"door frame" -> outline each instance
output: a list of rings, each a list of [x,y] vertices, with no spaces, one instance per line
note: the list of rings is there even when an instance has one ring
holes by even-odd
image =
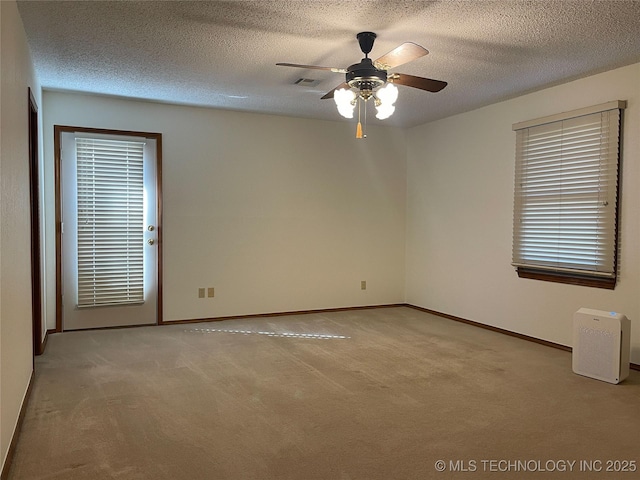
[[[46,336],[43,340],[42,317],[42,263],[41,246],[40,183],[39,150],[38,119],[38,108],[33,92],[29,86],[28,91],[28,103],[29,107],[28,118],[28,140],[30,199],[30,222],[31,238],[30,242],[31,254],[31,272],[32,322],[33,352],[34,356],[43,354]]]
[[[162,133],[156,133],[84,127],[54,125],[54,185],[55,205],[56,281],[56,332],[63,332],[62,283],[62,217],[61,164],[62,160],[61,149],[63,133],[88,133],[108,135],[119,135],[132,137],[141,137],[155,140],[156,144],[156,205],[157,213],[156,230],[157,252],[157,290],[156,321],[157,325],[163,324],[163,285],[162,281],[163,275],[163,244],[162,237],[163,233],[162,222]]]

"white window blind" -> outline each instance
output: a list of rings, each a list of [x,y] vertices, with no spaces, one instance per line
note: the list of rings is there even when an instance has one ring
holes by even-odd
[[[78,295],[78,307],[89,307],[140,303],[144,302],[143,267],[143,153],[144,143],[140,142],[89,138],[76,138],[77,174],[77,203]]]
[[[558,116],[513,126],[516,131],[516,160],[513,245],[513,266],[563,273],[614,278],[616,271],[616,247],[620,114],[625,102],[611,102],[594,108],[566,114],[558,121]]]

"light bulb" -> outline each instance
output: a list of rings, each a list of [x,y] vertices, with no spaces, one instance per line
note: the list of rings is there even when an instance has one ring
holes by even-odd
[[[353,118],[353,114],[355,107],[355,103],[356,93],[349,89],[340,88],[334,92],[334,100],[339,112],[343,117],[348,118]]]

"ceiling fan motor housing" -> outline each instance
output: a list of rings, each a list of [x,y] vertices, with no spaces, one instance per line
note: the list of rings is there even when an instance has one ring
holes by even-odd
[[[387,82],[387,74],[386,70],[382,70],[375,68],[371,59],[364,57],[360,63],[352,65],[347,68],[346,78],[346,82],[350,87],[362,90],[373,90]]]

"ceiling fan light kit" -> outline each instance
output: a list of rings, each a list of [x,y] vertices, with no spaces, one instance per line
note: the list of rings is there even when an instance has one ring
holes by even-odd
[[[366,55],[359,63],[351,65],[347,69],[331,67],[285,63],[278,63],[279,66],[325,70],[345,74],[345,82],[341,84],[323,96],[322,99],[333,98],[339,113],[346,118],[353,118],[356,104],[358,108],[358,123],[356,133],[356,138],[365,138],[367,134],[363,134],[360,119],[360,105],[364,105],[366,122],[366,105],[369,99],[373,99],[376,110],[376,118],[383,120],[390,117],[395,111],[395,103],[398,97],[398,90],[394,83],[436,93],[446,87],[447,83],[442,81],[398,73],[389,73],[390,69],[409,62],[428,54],[428,50],[412,42],[406,42],[374,61],[368,57],[377,36],[374,32],[361,32],[356,35],[361,51]]]

